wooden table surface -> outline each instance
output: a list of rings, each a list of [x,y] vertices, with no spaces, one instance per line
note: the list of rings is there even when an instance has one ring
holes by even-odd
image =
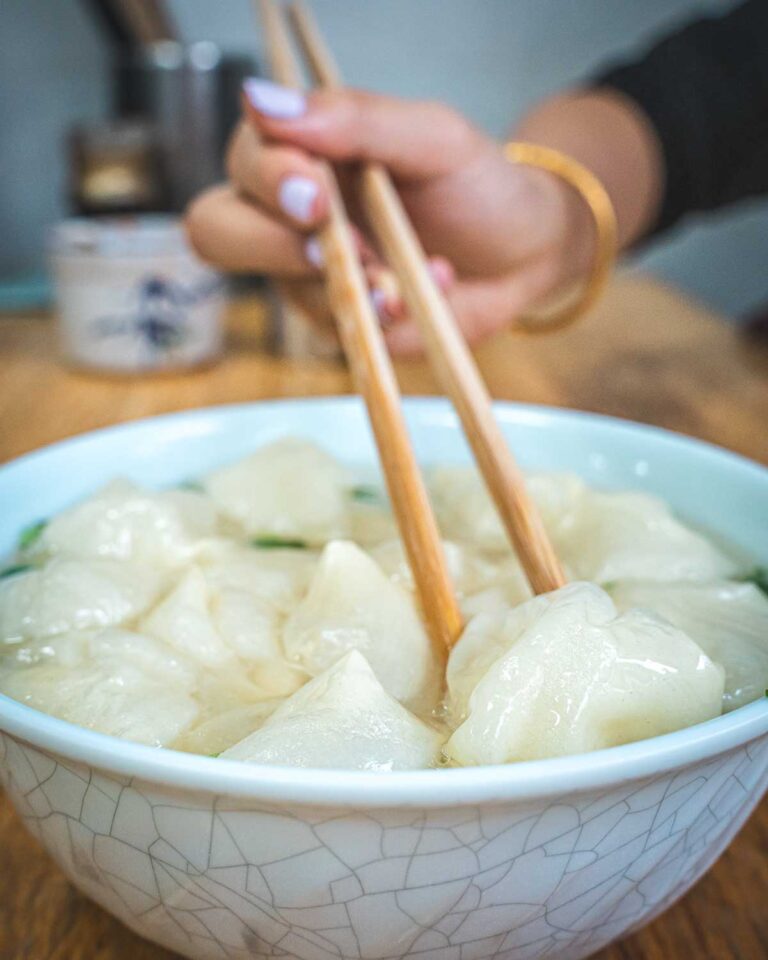
[[[478,351],[482,367],[494,397],[587,409],[660,425],[704,438],[768,464],[768,346],[745,342],[733,329],[675,294],[643,279],[619,278],[597,311],[575,329],[536,340],[503,335]],[[75,433],[147,415],[205,405],[281,396],[348,393],[351,389],[348,374],[337,363],[285,361],[269,356],[263,349],[264,309],[256,303],[241,303],[232,309],[227,359],[212,369],[182,376],[117,381],[74,373],[56,364],[51,323],[41,318],[0,318],[0,461]],[[0,796],[0,960],[170,960],[171,954],[140,940],[78,894],[21,826],[4,797]],[[768,806],[765,802],[719,862],[688,896],[649,927],[598,955],[602,960],[764,960],[768,953]],[[420,361],[399,365],[400,381],[406,393],[435,393],[434,381]]]

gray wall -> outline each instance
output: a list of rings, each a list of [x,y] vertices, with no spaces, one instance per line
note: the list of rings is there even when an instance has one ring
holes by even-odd
[[[101,117],[107,108],[108,90],[104,80],[107,65],[106,52],[100,45],[97,32],[80,3],[73,0],[0,0],[0,279],[39,264],[45,225],[61,215],[67,188],[63,162],[64,141],[69,125],[81,119]]]
[[[314,7],[351,83],[397,94],[442,98],[452,103],[499,137],[532,102],[570,83],[577,82],[609,60],[629,54],[659,31],[698,11],[726,8],[730,0],[314,0]],[[0,90],[13,92],[0,98],[0,130],[15,132],[0,141],[3,200],[0,204],[0,275],[32,262],[38,252],[43,224],[60,214],[61,181],[58,148],[64,127],[75,117],[97,116],[104,108],[103,53],[76,0],[0,0]],[[732,316],[768,298],[768,203],[756,203],[690,224],[643,254],[640,263],[682,286]],[[252,0],[170,0],[176,18],[185,39],[213,39],[229,50],[248,52],[259,42],[254,25]]]

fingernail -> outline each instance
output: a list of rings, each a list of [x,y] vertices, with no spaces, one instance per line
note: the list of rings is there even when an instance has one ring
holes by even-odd
[[[294,119],[303,115],[306,109],[306,98],[300,91],[265,80],[253,78],[244,80],[243,87],[244,91],[250,102],[255,109],[266,116],[276,119]]]
[[[304,249],[307,260],[314,266],[319,269],[323,268],[325,264],[325,260],[320,242],[316,237],[311,237],[306,241]]]
[[[387,294],[381,288],[373,288],[370,293],[372,303],[378,315],[381,320],[387,319],[385,315],[385,309],[387,301]]]
[[[394,324],[395,319],[390,310],[391,304],[389,296],[385,290],[378,288],[372,288],[370,292],[371,301],[379,321],[380,327],[385,331]]]
[[[294,175],[284,178],[280,184],[278,192],[278,199],[281,207],[287,214],[295,219],[305,223],[311,222],[313,207],[318,194],[318,187],[316,183],[303,176]]]

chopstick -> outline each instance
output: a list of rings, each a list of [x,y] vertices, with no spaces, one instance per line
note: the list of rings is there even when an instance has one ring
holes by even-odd
[[[282,11],[274,0],[257,0],[257,14],[264,30],[265,46],[268,52],[270,69],[275,80],[290,88],[299,89],[304,88],[304,78],[298,61],[294,53],[289,34],[284,21]]]
[[[325,163],[323,171],[330,193],[330,212],[328,220],[319,237],[324,257],[328,298],[337,323],[340,339],[357,387],[365,402],[391,500],[414,579],[423,617],[432,640],[450,649],[462,630],[462,618],[450,578],[436,522],[407,432],[398,386],[369,293],[350,226],[333,169]],[[294,87],[302,85],[300,69],[295,60],[286,24],[272,0],[261,0],[260,6],[277,81]]]
[[[469,348],[459,329],[446,299],[431,275],[424,250],[387,172],[379,163],[366,163],[360,175],[361,196],[364,210],[386,258],[400,280],[404,297],[419,325],[431,365],[453,403],[484,479],[534,593],[545,593],[564,585],[566,581],[563,570],[542,522],[537,506],[526,489],[525,481],[494,415],[490,396]],[[342,86],[341,74],[313,16],[304,2],[290,4],[291,20],[313,74],[320,85],[330,88]]]
[[[338,345],[336,340],[326,332],[318,330],[308,316],[299,291],[302,280],[279,278],[272,281],[282,313],[280,328],[280,347],[283,353],[290,357],[313,357],[336,358],[338,354]],[[269,55],[269,68],[272,76],[281,77],[284,84],[296,88],[303,87],[303,77],[291,46],[289,36],[282,22],[282,15],[272,0],[257,0],[257,14],[264,29],[266,49]]]

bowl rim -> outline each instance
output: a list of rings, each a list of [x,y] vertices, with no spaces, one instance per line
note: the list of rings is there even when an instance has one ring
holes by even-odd
[[[555,797],[614,786],[657,776],[747,745],[768,732],[768,696],[700,724],[649,739],[583,754],[490,766],[391,772],[334,770],[255,765],[138,744],[83,728],[0,695],[0,731],[64,760],[84,764],[102,771],[165,787],[177,787],[198,793],[296,805],[365,808],[402,806],[435,808],[465,804],[488,804]],[[588,422],[680,446],[748,472],[768,486],[768,468],[719,446],[665,429],[605,415],[546,406],[501,401],[494,404],[502,418],[531,423],[551,419]],[[360,406],[359,398],[351,396],[324,396],[216,405],[146,418],[83,433],[38,449],[0,466],[0,472],[40,459],[59,448],[77,445],[102,436],[190,419],[228,416],[234,412],[296,404]],[[450,404],[441,397],[408,397],[405,408],[437,408],[444,415]]]
[[[70,760],[104,772],[163,787],[175,787],[206,794],[302,806],[369,808],[408,806],[434,808],[473,804],[490,805],[512,801],[535,800],[609,788],[648,778],[653,778],[714,757],[768,735],[768,696],[712,720],[654,738],[582,754],[501,765],[391,772],[374,772],[285,767],[251,764],[142,745],[76,726],[0,695],[0,731],[65,763]]]

